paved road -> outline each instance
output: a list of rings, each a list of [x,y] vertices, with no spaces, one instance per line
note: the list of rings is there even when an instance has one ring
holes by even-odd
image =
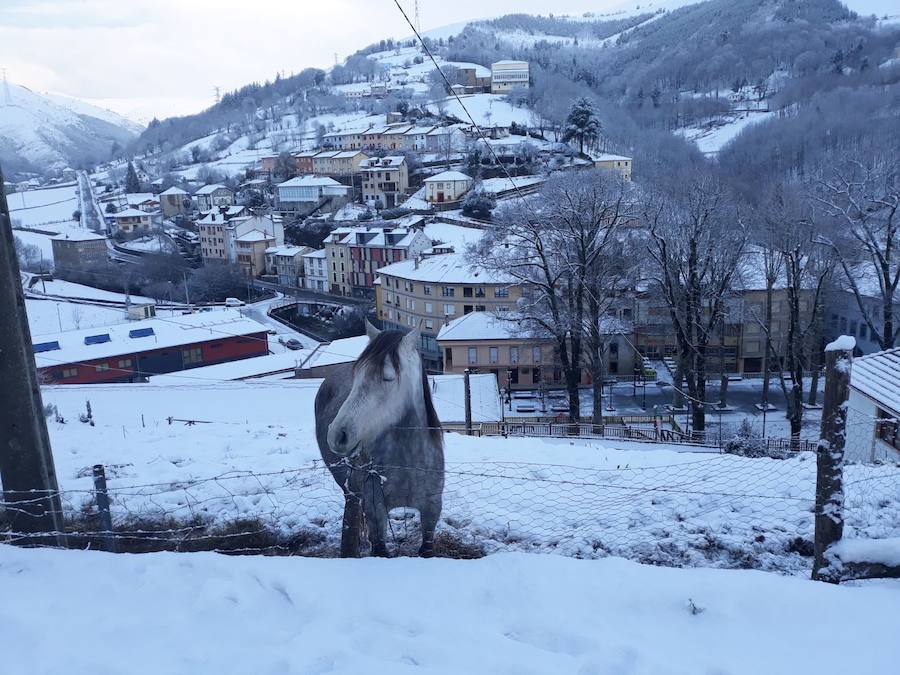
[[[94,197],[92,188],[88,174],[84,171],[78,171],[77,178],[79,189],[80,209],[82,213],[82,224],[94,232],[105,232],[106,227],[99,214],[99,208]]]
[[[284,286],[277,284],[258,280],[253,283],[258,288],[276,291],[285,295],[286,297],[337,305],[344,305],[363,306],[372,304],[372,301],[320,293],[305,289],[300,289]]]

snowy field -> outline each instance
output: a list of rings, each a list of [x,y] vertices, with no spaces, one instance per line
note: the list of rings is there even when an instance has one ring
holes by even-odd
[[[571,557],[596,558],[617,555],[653,564],[763,569],[802,574],[809,573],[816,460],[807,452],[785,459],[751,459],[684,448],[581,440],[521,438],[474,438],[448,433],[446,440],[447,473],[440,533],[486,553],[516,551],[555,553]],[[257,519],[286,539],[304,541],[298,552],[334,556],[339,538],[342,500],[339,490],[319,460],[312,411],[317,385],[315,381],[195,384],[185,372],[182,384],[163,388],[141,385],[44,388],[44,402],[55,405],[65,424],[48,417],[57,470],[66,508],[73,515],[92,502],[90,466],[106,464],[117,527],[126,531],[135,520],[172,519],[175,523],[202,522],[223,526],[240,519]],[[848,536],[883,537],[900,536],[900,472],[895,465],[847,467]],[[418,537],[414,519],[402,510],[394,513],[391,545],[405,551]],[[95,426],[79,422],[90,401]]]
[[[24,227],[34,227],[38,228],[42,225],[64,222],[72,222],[72,213],[79,208],[77,194],[77,185],[73,184],[51,188],[12,193],[7,196],[11,219],[14,223]]]
[[[500,126],[509,126],[514,122],[520,125],[533,126],[533,118],[530,109],[516,107],[509,103],[507,97],[493,94],[474,94],[460,96],[463,106],[454,98],[448,98],[439,104],[433,103],[428,106],[431,112],[437,114],[443,109],[444,113],[457,119],[464,123],[470,123],[469,114],[479,126],[489,127]]]
[[[900,591],[895,583],[842,587],[751,571],[677,570],[641,565],[618,559],[583,561],[508,553],[476,561],[401,559],[334,560],[170,554],[127,556],[78,551],[30,550],[0,546],[0,625],[0,647],[6,672],[144,675],[202,673],[249,675],[396,673],[453,674],[465,673],[675,675],[715,674],[742,675],[891,675],[900,659],[895,620]]]

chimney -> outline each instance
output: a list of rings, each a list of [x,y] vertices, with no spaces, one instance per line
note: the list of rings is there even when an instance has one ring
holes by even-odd
[[[414,269],[417,270],[419,269],[420,261],[420,256],[416,255],[414,258]]]

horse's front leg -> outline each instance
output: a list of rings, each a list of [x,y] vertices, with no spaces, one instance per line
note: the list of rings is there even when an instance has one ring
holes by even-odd
[[[422,542],[418,553],[422,557],[429,558],[434,556],[434,540],[435,532],[442,508],[442,496],[440,494],[427,498],[419,508],[422,536]]]
[[[366,520],[366,525],[373,556],[382,557],[389,557],[386,545],[386,537],[388,513],[384,495],[381,476],[376,471],[371,471],[366,480],[362,493],[362,504]]]

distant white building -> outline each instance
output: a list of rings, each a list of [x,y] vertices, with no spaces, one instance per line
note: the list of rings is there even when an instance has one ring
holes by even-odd
[[[204,185],[196,191],[194,196],[200,211],[207,211],[214,208],[222,206],[229,206],[234,204],[234,194],[230,189],[220,184]]]
[[[855,359],[852,364],[850,391],[848,407],[845,459],[851,462],[900,461],[900,381],[900,347]]]
[[[276,186],[279,208],[285,211],[304,210],[327,199],[347,201],[352,193],[352,188],[342,184],[332,178],[321,176],[307,175],[295,177]]]
[[[491,65],[491,94],[507,94],[519,90],[528,89],[530,85],[530,70],[529,63],[525,61],[502,60]]]
[[[458,171],[445,171],[424,180],[426,190],[425,197],[426,201],[433,204],[439,204],[447,202],[458,202],[471,188],[474,180],[467,175]]]
[[[304,285],[306,289],[323,293],[329,292],[328,271],[326,265],[326,253],[325,249],[321,249],[312,251],[303,255],[304,277]]]

